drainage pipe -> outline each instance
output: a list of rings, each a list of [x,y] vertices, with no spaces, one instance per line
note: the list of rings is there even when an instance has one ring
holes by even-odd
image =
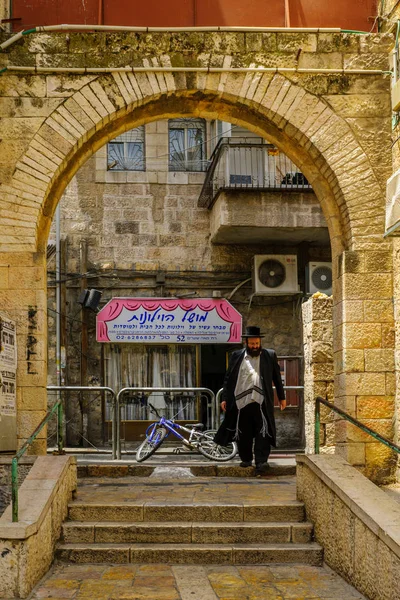
[[[62,382],[61,379],[61,250],[60,219],[61,221],[60,212],[60,203],[58,203],[56,210],[56,316],[56,377],[57,387],[61,387]],[[60,390],[57,390],[56,395],[57,403],[61,403],[61,395]],[[64,430],[62,421],[59,425],[57,436],[59,436],[59,432]]]

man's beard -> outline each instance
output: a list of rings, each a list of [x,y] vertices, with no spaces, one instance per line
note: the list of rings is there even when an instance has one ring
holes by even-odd
[[[256,357],[260,355],[261,351],[261,348],[253,349],[252,349],[248,347],[246,349],[248,354],[252,357]]]

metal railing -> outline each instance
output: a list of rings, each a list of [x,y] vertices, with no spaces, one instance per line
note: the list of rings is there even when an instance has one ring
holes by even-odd
[[[47,391],[68,391],[83,392],[81,391],[90,392],[105,392],[111,394],[112,400],[112,458],[115,459],[116,457],[116,449],[117,445],[116,438],[117,421],[116,414],[116,398],[117,396],[115,392],[112,388],[105,386],[47,386]]]
[[[358,420],[322,397],[317,397],[315,407],[315,453],[319,455],[320,449],[320,409],[321,403],[338,414],[346,420],[388,447],[394,451],[400,454],[400,447],[387,438],[381,435]]]
[[[149,394],[156,393],[169,394],[178,393],[182,394],[191,393],[209,396],[209,399],[207,403],[207,411],[211,409],[211,424],[214,429],[216,425],[216,409],[215,396],[211,389],[198,387],[187,388],[171,387],[173,388],[141,387],[136,388],[132,387],[127,387],[120,390],[117,395],[114,414],[116,419],[116,456],[114,456],[114,447],[113,450],[113,459],[121,460],[121,437],[120,433],[121,429],[121,400],[123,396],[129,393],[142,394],[144,393]]]
[[[24,454],[28,448],[33,442],[43,428],[57,410],[58,443],[58,452],[60,455],[63,451],[63,414],[62,403],[59,401],[54,405],[37,427],[32,434],[15,455],[12,459],[11,468],[11,482],[12,504],[12,522],[18,522],[18,468],[19,460]]]
[[[211,157],[204,184],[199,197],[198,206],[210,208],[216,199],[220,191],[228,191],[263,190],[308,192],[313,190],[306,178],[296,165],[284,154],[272,145],[263,143],[261,138],[233,138],[221,138],[216,147]]]

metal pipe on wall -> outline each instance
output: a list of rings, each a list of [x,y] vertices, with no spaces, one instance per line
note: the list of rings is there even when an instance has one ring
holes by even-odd
[[[289,0],[285,0],[285,27],[290,28],[290,11]]]
[[[61,214],[60,203],[58,203],[56,210],[56,286],[56,360],[56,378],[57,386],[61,386],[61,310],[61,235],[60,228]],[[60,391],[57,391],[57,402],[61,401],[61,395]],[[59,428],[63,428],[63,424],[59,423]],[[59,430],[58,428],[57,436],[59,437]]]
[[[346,74],[369,75],[392,75],[393,71],[377,69],[335,69],[313,68],[281,67],[172,67],[161,67],[157,66],[135,67],[128,66],[124,67],[49,67],[23,66],[16,66],[10,65],[0,69],[0,74],[7,72],[24,72],[37,74],[46,73],[62,73],[79,74],[83,75],[88,74],[119,73],[145,73],[149,72],[160,73],[188,72],[199,73],[283,73],[306,74]]]
[[[98,11],[98,23],[99,25],[103,25],[104,21],[104,7],[103,0],[99,0]]]

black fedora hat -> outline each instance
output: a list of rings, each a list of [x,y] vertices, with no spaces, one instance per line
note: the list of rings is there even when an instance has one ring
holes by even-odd
[[[257,326],[247,326],[244,334],[242,334],[242,338],[247,338],[258,337],[260,338],[264,336],[264,333],[261,333],[260,328]]]

